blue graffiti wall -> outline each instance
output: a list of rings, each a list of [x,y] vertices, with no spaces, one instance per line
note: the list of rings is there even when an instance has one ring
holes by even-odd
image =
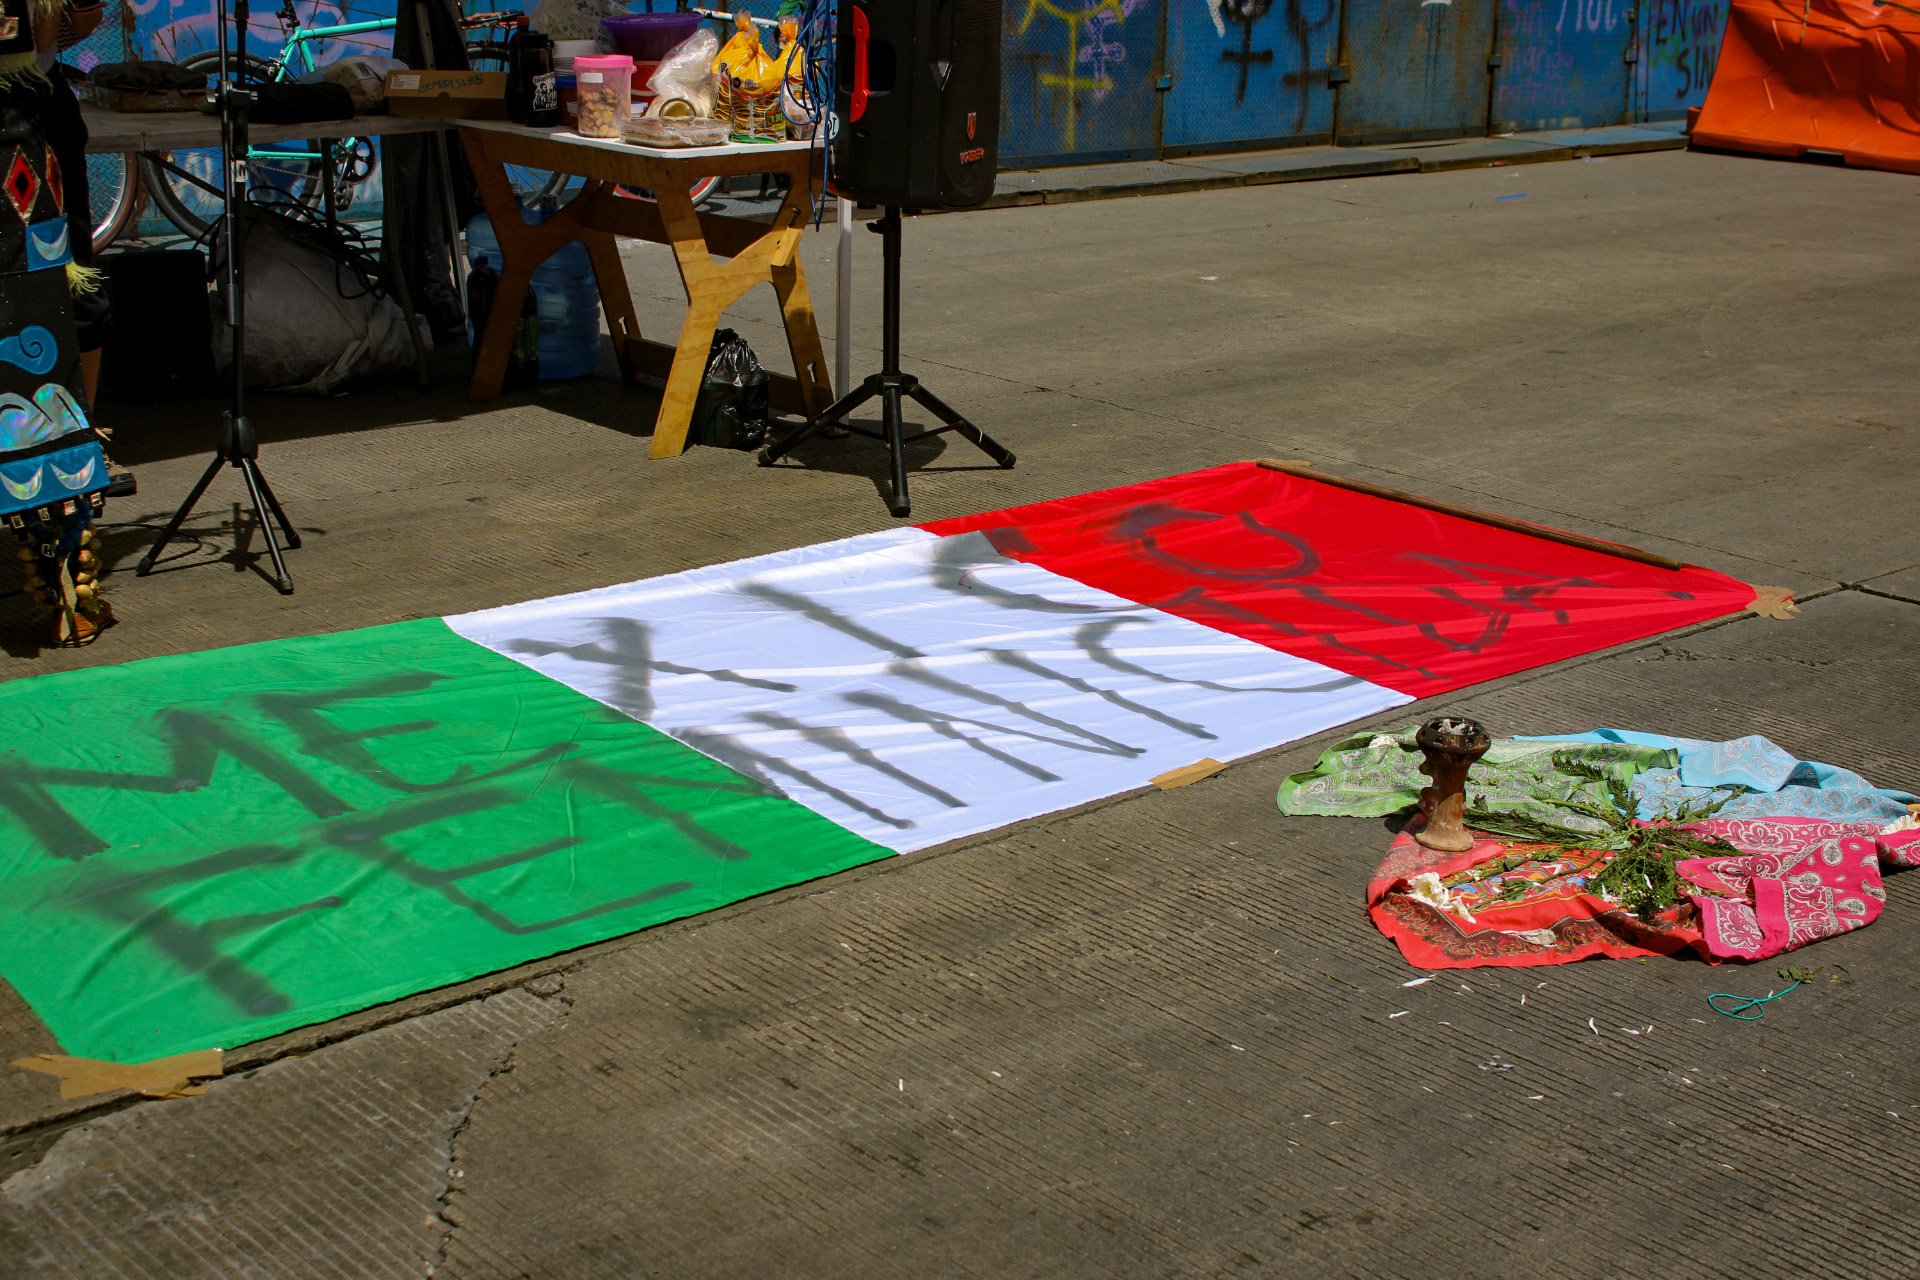
[[[1704,101],[1726,20],[1727,0],[1040,0],[1007,0],[1003,44],[1003,165],[1022,167],[1334,142],[1353,143],[1582,127],[1676,118]]]
[[[1345,0],[1342,60],[1352,77],[1339,91],[1337,130],[1341,141],[1391,142],[1485,133],[1498,0]]]
[[[1500,63],[1494,78],[1493,131],[1566,128],[1623,123],[1631,116],[1629,96],[1636,21],[1633,0],[1502,0],[1498,44]]]
[[[1642,119],[1663,120],[1683,117],[1687,109],[1703,105],[1728,19],[1728,0],[1644,0],[1641,9],[1643,30],[1640,72],[1636,88],[1636,108]]]
[[[1003,120],[999,152],[1004,161],[1033,164],[1136,158],[1156,155],[1160,142],[1160,69],[1167,0],[1008,0],[1003,22]]]
[[[1331,133],[1334,99],[1327,76],[1339,28],[1339,0],[1171,0],[1167,20],[1167,87],[1163,92],[1163,147],[1171,155],[1233,147],[1279,146],[1326,142]]]

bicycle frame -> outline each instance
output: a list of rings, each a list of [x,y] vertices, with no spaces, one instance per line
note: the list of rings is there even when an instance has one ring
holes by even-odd
[[[290,1],[278,14],[290,31],[277,59],[272,64],[274,79],[293,78],[317,69],[310,45],[319,40],[395,29],[398,20],[390,18],[320,27],[302,27]],[[308,161],[321,158],[322,152],[314,149],[286,150],[267,148],[249,148],[249,159]],[[297,55],[300,65],[298,70],[291,70],[290,65]]]
[[[271,65],[273,79],[293,78],[317,69],[310,45],[320,40],[393,30],[397,24],[396,17],[325,26],[303,26],[291,0],[287,0],[277,14],[288,34],[278,56]],[[528,21],[525,13],[474,14],[470,26],[463,22],[463,30],[487,27],[527,27]],[[325,152],[313,149],[287,150],[249,148],[249,159],[308,161],[322,158]],[[291,70],[295,56],[299,61],[299,70]],[[354,139],[342,139],[341,143],[350,145]]]
[[[297,49],[305,65],[304,71],[316,70],[315,61],[307,46],[310,42],[325,38],[362,34],[374,31],[391,30],[396,26],[396,19],[389,18],[321,27],[300,27],[296,23],[280,56],[283,66],[289,53]]]

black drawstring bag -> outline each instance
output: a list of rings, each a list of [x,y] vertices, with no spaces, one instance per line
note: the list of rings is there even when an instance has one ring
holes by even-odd
[[[310,85],[286,82],[251,86],[257,98],[249,113],[250,122],[262,124],[299,124],[352,119],[355,113],[352,98],[344,86],[328,83]]]
[[[694,409],[689,436],[691,443],[742,450],[757,450],[766,440],[769,423],[769,376],[759,363],[749,344],[730,328],[716,331],[699,396]]]

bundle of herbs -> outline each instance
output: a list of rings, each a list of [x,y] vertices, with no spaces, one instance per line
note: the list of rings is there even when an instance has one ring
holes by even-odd
[[[1588,890],[1615,901],[1644,921],[1681,900],[1684,888],[1675,868],[1679,859],[1736,855],[1741,852],[1726,841],[1682,828],[1711,817],[1732,799],[1730,795],[1709,803],[1685,804],[1646,823],[1637,822],[1638,807],[1626,782],[1568,753],[1552,757],[1556,770],[1601,784],[1602,802],[1536,794],[1543,803],[1601,823],[1603,831],[1580,830],[1525,814],[1468,807],[1464,820],[1477,830],[1544,848],[1483,865],[1482,880],[1533,860],[1590,854]],[[1501,896],[1516,896],[1528,886],[1516,883]]]

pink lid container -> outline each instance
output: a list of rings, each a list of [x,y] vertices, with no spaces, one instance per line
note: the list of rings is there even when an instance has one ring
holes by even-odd
[[[574,64],[576,71],[607,71],[624,69],[631,71],[634,60],[629,54],[594,54],[577,56]]]
[[[578,101],[577,132],[582,136],[602,138],[620,138],[622,122],[631,114],[631,85],[634,72],[633,59],[626,54],[579,56],[574,63]]]

